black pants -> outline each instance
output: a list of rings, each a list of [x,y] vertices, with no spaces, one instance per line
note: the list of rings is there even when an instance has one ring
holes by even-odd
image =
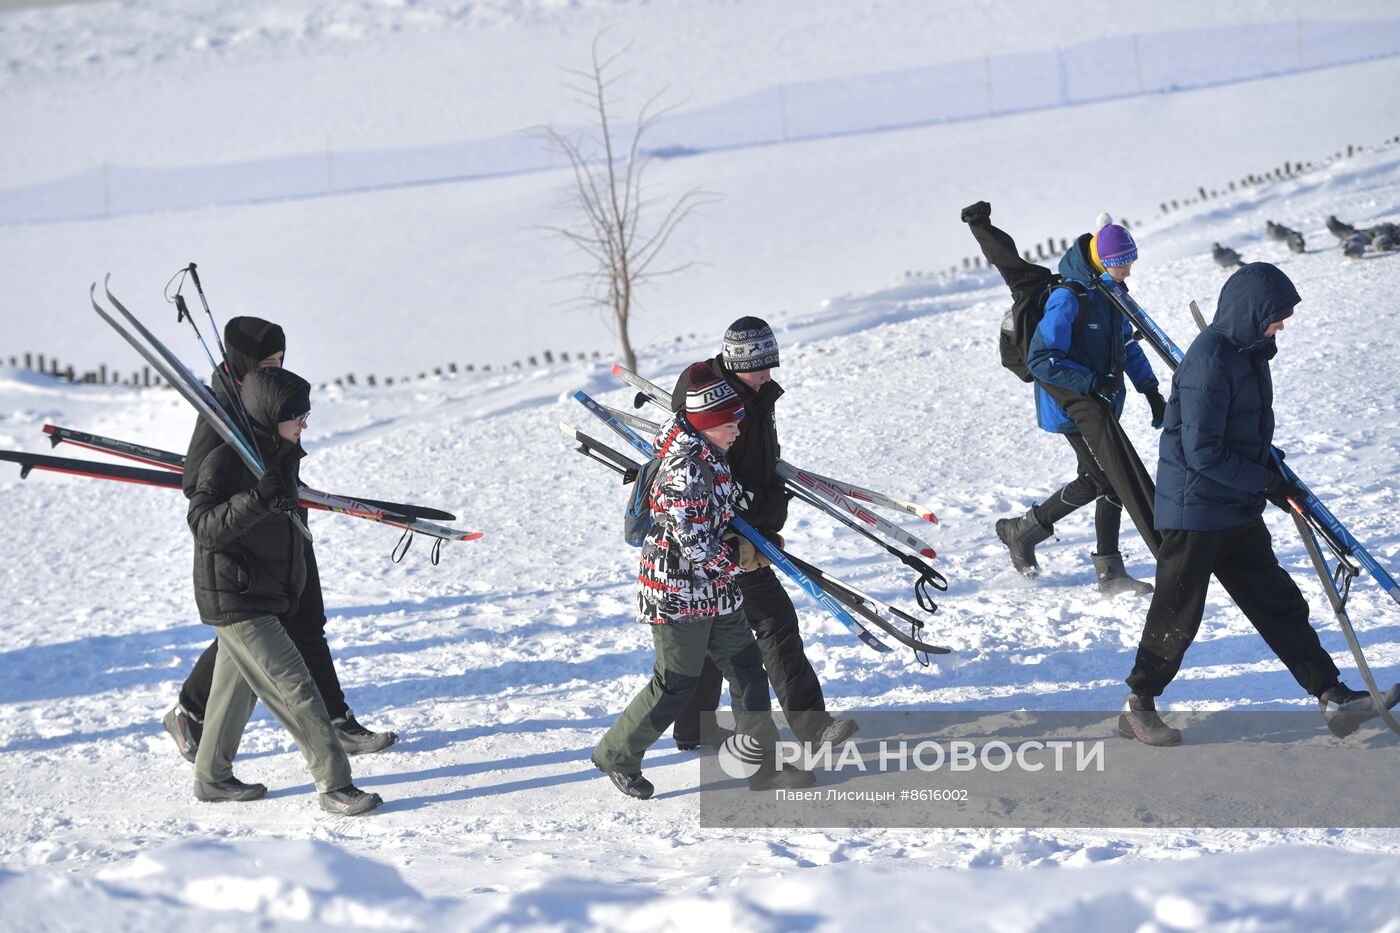
[[[767,675],[792,730],[800,741],[814,741],[831,722],[817,675],[805,655],[796,609],[773,569],[766,567],[759,570],[742,574],[737,578],[744,597],[743,609],[757,641]],[[691,697],[676,719],[672,734],[678,744],[695,744],[701,739],[701,714],[718,709],[723,679],[717,666],[707,659]]]
[[[307,574],[306,584],[298,604],[292,613],[280,619],[310,672],[331,717],[336,718],[346,715],[347,706],[325,636],[326,619],[318,569],[313,549],[306,547]],[[184,709],[201,722],[209,699],[219,644],[216,639],[201,655],[181,688],[179,702]]]
[[[1065,438],[1077,455],[1078,473],[1076,479],[1033,508],[1037,518],[1043,526],[1050,527],[1076,510],[1097,500],[1095,520],[1097,543],[1096,554],[1103,555],[1118,553],[1122,510],[1122,505],[1107,478],[1081,435],[1068,433]]]
[[[1038,382],[1063,409],[1078,428],[1087,453],[1107,481],[1118,502],[1125,508],[1151,552],[1155,555],[1162,539],[1155,529],[1154,514],[1155,484],[1108,404],[1096,396],[1076,392]]]
[[[1159,696],[1175,676],[1201,624],[1211,574],[1213,573],[1268,645],[1307,693],[1316,697],[1339,682],[1339,671],[1309,623],[1309,606],[1289,574],[1277,564],[1269,531],[1261,517],[1243,525],[1216,531],[1165,530],[1157,564],[1156,587],[1128,684],[1138,695]]]

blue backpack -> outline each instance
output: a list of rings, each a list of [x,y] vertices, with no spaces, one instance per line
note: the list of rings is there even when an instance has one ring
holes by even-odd
[[[657,477],[661,464],[661,458],[655,457],[646,462],[640,469],[635,479],[635,485],[628,502],[624,518],[624,537],[627,543],[634,547],[641,547],[654,524],[651,508],[651,499]],[[701,468],[713,487],[714,478],[710,465],[701,460]]]

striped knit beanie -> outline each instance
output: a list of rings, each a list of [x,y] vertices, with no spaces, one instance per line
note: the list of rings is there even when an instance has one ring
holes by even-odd
[[[1111,215],[1104,211],[1097,219],[1098,231],[1092,239],[1090,246],[1092,256],[1104,270],[1113,267],[1127,265],[1137,260],[1138,254],[1136,243],[1130,232],[1124,227],[1114,223]]]
[[[684,377],[686,385],[685,410],[687,419],[694,429],[704,431],[727,423],[740,421],[745,415],[743,404],[734,389],[705,363],[693,363],[686,371]]]
[[[751,372],[779,367],[779,355],[777,341],[770,326],[758,317],[746,316],[737,320],[729,327],[724,336],[723,359],[725,368],[731,372]]]

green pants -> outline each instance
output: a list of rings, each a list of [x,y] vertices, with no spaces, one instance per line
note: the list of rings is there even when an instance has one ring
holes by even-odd
[[[650,628],[657,656],[651,679],[605,734],[594,751],[594,762],[608,770],[637,775],[646,750],[671,726],[693,692],[708,655],[727,679],[738,731],[758,738],[763,747],[772,751],[778,735],[768,714],[771,709],[768,681],[758,646],[742,610],[713,619],[654,625]]]
[[[226,781],[233,776],[232,764],[244,729],[259,699],[292,735],[302,753],[319,792],[339,789],[351,784],[351,772],[347,756],[334,733],[327,709],[303,659],[279,619],[269,615],[216,627],[219,648],[195,764],[195,779],[202,782]]]

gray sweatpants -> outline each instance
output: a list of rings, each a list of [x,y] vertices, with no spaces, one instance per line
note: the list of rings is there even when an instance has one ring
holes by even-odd
[[[232,765],[244,729],[259,699],[291,734],[302,753],[319,792],[340,789],[352,783],[349,761],[333,730],[327,709],[297,648],[277,617],[269,615],[216,627],[219,647],[195,765],[195,779],[207,783],[232,779]]]

